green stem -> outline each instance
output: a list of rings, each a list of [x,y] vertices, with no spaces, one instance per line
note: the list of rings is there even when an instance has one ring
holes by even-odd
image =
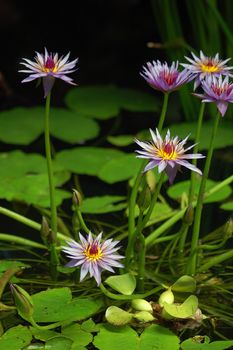
[[[164,122],[167,110],[169,95],[169,93],[164,93],[163,105],[162,108],[159,120],[158,126],[157,128],[159,132],[161,132],[163,127]]]
[[[25,245],[31,247],[40,248],[38,249],[43,249],[47,250],[47,248],[46,246],[41,244],[24,238],[9,234],[0,233],[0,241],[12,242],[12,243],[16,244]]]
[[[139,242],[138,262],[138,269],[137,286],[137,290],[141,293],[145,292],[144,291],[144,287],[145,269],[145,257],[146,253],[145,244],[145,238],[143,234],[141,233],[138,238]]]
[[[213,153],[215,137],[216,137],[218,126],[220,118],[220,114],[219,111],[216,115],[212,131],[210,143],[206,160],[203,174],[198,195],[194,221],[193,231],[191,243],[191,248],[187,266],[187,274],[194,275],[196,271],[197,255],[197,249],[199,237],[200,228],[203,205],[205,190],[206,183],[208,176],[210,168]]]
[[[190,226],[186,223],[182,223],[182,225],[179,234],[180,238],[179,236],[178,253],[178,257],[181,261],[184,257],[184,249],[186,240],[189,227]]]
[[[146,245],[148,248],[155,244],[156,241],[157,243],[157,238],[177,222],[183,217],[188,207],[185,208],[181,210],[159,227],[148,236],[145,240]],[[221,190],[226,186],[233,182],[233,175],[231,175],[220,183],[215,186],[209,190],[205,193],[205,198],[207,198],[213,194]],[[197,201],[195,201],[191,203],[193,207],[196,207],[197,203]]]
[[[45,149],[47,164],[48,175],[49,187],[50,202],[51,216],[51,227],[53,238],[50,247],[50,258],[51,270],[52,276],[56,279],[58,259],[56,248],[57,232],[57,212],[55,198],[55,186],[54,179],[52,162],[51,153],[50,134],[49,127],[50,102],[51,98],[51,92],[46,96],[45,117],[45,122],[44,126],[45,136]]]
[[[38,325],[34,320],[32,317],[30,320],[31,325],[35,328],[42,330],[48,330],[53,329],[59,327],[64,324],[64,321],[61,321],[47,325],[43,326]]]
[[[154,294],[164,288],[161,286],[159,286],[143,294],[135,294],[129,295],[117,294],[110,292],[106,289],[102,283],[101,282],[100,286],[99,286],[104,295],[105,294],[108,297],[115,300],[128,300],[139,299],[143,299],[150,295]]]
[[[81,212],[80,213],[80,208],[79,210],[78,206],[76,206],[76,210],[77,216],[78,218],[82,229],[88,234],[90,233],[90,230],[86,225]]]
[[[231,259],[233,258],[233,251],[232,249],[224,253],[210,258],[210,260],[206,263],[202,264],[198,269],[198,273],[200,272],[204,272],[206,271],[213,266],[217,266],[216,265],[221,263],[226,260]]]
[[[41,224],[38,223],[21,215],[10,210],[0,206],[0,214],[2,214],[8,217],[12,218],[12,219],[24,224],[25,225],[34,229],[37,231],[40,231],[41,229]],[[57,235],[60,240],[65,241],[70,240],[70,238],[63,234],[59,232],[58,231]]]
[[[202,124],[205,107],[205,103],[201,103],[201,105],[198,118],[196,134],[195,139],[195,145],[193,149],[193,153],[195,154],[198,153],[199,144],[200,140]],[[193,201],[195,185],[196,174],[193,170],[191,173],[191,180],[189,192],[189,204]],[[195,167],[197,164],[197,159],[193,159],[192,162],[192,163]]]
[[[143,161],[136,178],[131,193],[129,200],[129,205],[128,226],[128,245],[126,251],[128,253],[125,255],[131,257],[132,253],[133,246],[132,242],[135,229],[135,208],[138,191],[141,181],[143,174],[143,170],[148,160],[144,160],[146,161]],[[169,93],[164,93],[163,105],[162,108],[159,120],[158,127],[158,131],[161,132],[164,122],[166,114],[168,103]]]

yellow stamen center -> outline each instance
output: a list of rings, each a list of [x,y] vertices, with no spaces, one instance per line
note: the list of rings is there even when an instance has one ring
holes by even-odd
[[[93,245],[88,245],[85,251],[85,253],[86,257],[90,260],[99,260],[102,256],[102,252],[98,244],[96,243],[91,244]]]
[[[174,145],[173,145],[169,143],[165,144],[162,148],[158,150],[158,154],[162,159],[167,160],[173,160],[177,159],[177,154],[175,150]]]
[[[217,65],[215,65],[211,62],[209,62],[205,64],[201,64],[201,69],[203,72],[212,73],[219,72],[221,70],[219,66]]]

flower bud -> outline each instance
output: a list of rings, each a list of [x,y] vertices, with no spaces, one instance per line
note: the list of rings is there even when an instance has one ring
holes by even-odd
[[[224,226],[223,235],[224,239],[228,239],[232,236],[233,232],[233,221],[231,217],[226,223]]]
[[[171,292],[171,288],[170,288],[164,292],[160,295],[159,300],[158,302],[161,307],[165,306],[164,305],[164,303],[172,304],[174,301],[174,295],[172,291]]]
[[[30,320],[33,318],[31,317],[34,311],[33,302],[31,296],[22,288],[15,284],[11,284],[10,286],[13,297],[14,297],[15,305],[20,316],[24,319],[30,322]]]
[[[115,306],[111,306],[109,307],[108,307],[105,313],[106,320],[111,324],[115,325],[116,326],[122,326],[128,324],[132,319],[133,315],[130,313],[123,310],[122,309]]]
[[[192,205],[189,205],[185,212],[184,216],[183,217],[183,222],[188,225],[192,225],[194,216],[194,209]]]
[[[144,322],[143,323],[154,321],[155,319],[151,313],[147,311],[140,311],[136,313],[132,316],[140,322]]]
[[[82,203],[83,198],[82,197],[81,193],[75,189],[71,189],[73,190],[72,200],[75,207],[76,206],[80,207]]]
[[[151,192],[148,186],[147,185],[145,189],[144,187],[144,189],[139,195],[137,202],[138,205],[140,210],[143,211],[144,211],[149,207],[151,200]]]
[[[134,310],[141,311],[146,311],[152,313],[153,311],[153,309],[150,303],[143,299],[134,299],[131,303],[131,305]]]

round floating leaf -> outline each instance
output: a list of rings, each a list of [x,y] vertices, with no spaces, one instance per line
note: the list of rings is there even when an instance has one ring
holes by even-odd
[[[85,319],[96,313],[102,305],[102,301],[100,299],[88,298],[72,298],[71,292],[69,288],[63,287],[65,288],[57,288],[44,291],[32,295],[32,299],[34,304],[34,312],[33,316],[36,322],[54,322],[66,320],[70,321],[74,320],[78,321],[79,320]]]
[[[122,88],[124,89],[119,89],[120,98],[119,101],[121,107],[127,110],[135,112],[157,111],[158,109],[158,103],[156,99],[153,95],[149,94],[139,91],[127,88]]]
[[[124,209],[126,206],[126,202],[122,203],[123,200],[125,200],[125,197],[121,196],[101,196],[103,197],[98,197],[86,198],[84,199],[80,208],[82,213],[91,213],[96,214],[112,212],[118,211]]]
[[[220,125],[219,125],[217,134],[215,139],[214,146],[215,149],[222,148],[233,145],[232,123],[225,120],[225,119],[220,121]],[[193,123],[182,123],[171,125],[169,128],[171,132],[171,135],[175,136],[178,135],[180,139],[184,138],[190,134],[189,140],[195,140],[195,136],[197,127],[197,122]],[[211,134],[212,134],[213,121],[209,121],[211,122],[206,122],[202,124],[201,135],[199,145],[199,150],[207,150],[209,147]]]
[[[198,300],[196,296],[192,295],[191,295],[181,304],[180,305],[175,303],[173,304],[164,303],[164,309],[167,313],[173,317],[177,318],[181,318],[183,319],[191,317],[196,311],[198,307]]]
[[[233,201],[228,201],[230,202],[223,203],[220,207],[220,208],[224,210],[233,211]]]
[[[81,147],[79,148],[74,148],[70,150],[65,150],[58,153],[56,159],[64,168],[75,173],[81,174],[92,175],[98,175],[99,169],[112,159],[121,157],[123,153],[120,151],[111,149],[90,147]]]
[[[128,146],[134,142],[134,136],[132,135],[120,135],[116,136],[111,136],[107,137],[108,142],[115,146],[122,147]]]
[[[117,116],[122,108],[132,111],[157,111],[157,103],[155,98],[151,95],[146,94],[142,92],[131,89],[123,89],[110,85],[108,86],[90,86],[75,88],[68,92],[66,96],[65,101],[68,107],[84,115],[101,119],[108,119]]]
[[[32,327],[30,327],[30,331],[35,339],[43,341],[45,341],[49,339],[59,335],[60,334],[56,332],[51,330],[43,330]]]
[[[125,274],[113,276],[108,277],[104,282],[113,289],[117,291],[122,294],[127,295],[131,295],[134,291],[136,287],[136,281],[135,277],[131,274],[129,273],[127,273]]]
[[[68,107],[84,115],[101,119],[106,119],[114,117],[118,115],[120,110],[118,101],[116,97],[118,90],[115,86],[109,85],[111,86],[96,86],[80,87],[70,90],[66,96],[65,101]]]
[[[81,329],[81,325],[76,323],[74,324],[69,325],[66,327],[62,328],[62,335],[63,335],[68,338],[70,338],[73,342],[73,343],[72,350],[73,348],[75,343],[75,347],[81,346],[85,346],[89,344],[92,340],[93,338],[92,334]]]
[[[142,162],[142,160],[137,158],[134,154],[126,154],[121,157],[113,159],[106,163],[100,170],[98,174],[98,177],[102,180],[106,182],[111,184],[117,182],[126,180],[134,176],[137,174],[141,166]]]
[[[224,350],[230,348],[232,345],[233,347],[233,340],[219,341],[209,342],[209,338],[206,336],[197,336],[187,339],[181,343],[181,349],[184,350]]]
[[[32,336],[28,328],[29,327],[23,327],[22,325],[18,325],[18,326],[8,329],[0,338],[0,349],[5,350],[5,349],[10,350],[20,350],[24,348],[31,343]]]
[[[45,207],[49,207],[49,198],[48,194],[49,192],[46,159],[38,154],[26,154],[20,151],[12,151],[12,152],[0,154],[0,166],[2,170],[0,174],[0,197],[10,201],[15,200],[23,201],[29,204],[33,204]],[[69,172],[63,170],[59,164],[54,163],[54,174],[56,186],[60,186],[64,183],[69,180],[70,176]],[[65,198],[69,198],[71,194],[65,191],[57,189],[56,192],[56,202],[59,206]]]
[[[44,350],[70,350],[72,349],[72,345],[73,341],[70,339],[65,337],[59,336],[55,336],[57,337],[52,338],[47,341],[46,341],[45,345]]]
[[[0,140],[5,143],[14,144],[27,145],[34,141],[37,137],[38,138],[43,131],[44,128],[43,123],[43,108],[39,107],[29,108],[18,107],[13,109],[5,111],[0,111],[0,126],[1,124],[0,133]]]
[[[190,276],[186,275],[183,275],[171,286],[172,290],[176,292],[189,292],[191,293],[195,291],[196,289],[196,283],[195,279]]]
[[[51,135],[57,138],[66,142],[74,144],[77,143],[81,143],[87,140],[94,138],[98,135],[99,131],[99,127],[97,123],[92,119],[83,117],[79,113],[65,109],[59,108],[52,108],[50,112],[51,124]]]
[[[109,306],[111,307],[108,307],[105,313],[106,320],[111,324],[117,326],[122,326],[128,324],[132,320],[133,316],[131,313],[125,311],[118,307],[114,306]]]
[[[102,325],[99,333],[94,339],[94,345],[100,350],[120,350],[127,350],[131,349],[144,350],[154,349],[159,350],[168,350],[166,349],[179,350],[179,338],[168,329],[157,325],[152,325],[146,328],[143,332],[140,337],[138,335],[135,330],[128,326],[120,327],[115,327],[111,325]]]
[[[9,260],[0,260],[0,275],[4,272],[9,269],[20,268],[27,268],[31,266],[29,265],[19,261]]]
[[[177,183],[168,188],[167,192],[170,197],[177,200],[181,200],[180,199],[185,192],[187,196],[189,192],[190,181],[183,181],[178,183]],[[204,200],[205,203],[209,203],[221,201],[225,199],[230,195],[232,191],[230,186],[229,185],[222,187],[221,191],[215,192],[217,193],[212,194],[205,199]],[[207,180],[206,185],[206,192],[218,184],[219,183],[211,180]],[[201,179],[202,178],[197,178],[196,181],[194,191],[195,196],[197,197],[200,185]]]

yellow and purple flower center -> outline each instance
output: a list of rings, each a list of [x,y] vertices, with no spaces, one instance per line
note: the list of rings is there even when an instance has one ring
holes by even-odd
[[[177,153],[176,153],[174,145],[170,143],[166,143],[166,144],[162,146],[162,148],[158,150],[158,155],[162,158],[166,160],[175,160],[177,157]]]
[[[88,245],[84,253],[85,253],[86,257],[90,260],[99,260],[102,256],[102,252],[99,245],[97,245],[99,244],[95,242],[93,243]]]
[[[219,65],[213,63],[212,60],[208,60],[208,61],[204,63],[204,61],[200,66],[200,67],[203,72],[210,73],[215,73],[221,71],[221,67],[219,67]]]
[[[46,73],[50,72],[54,72],[53,73],[57,72],[57,67],[55,63],[53,58],[50,55],[47,59],[43,68],[45,69],[43,69]]]

